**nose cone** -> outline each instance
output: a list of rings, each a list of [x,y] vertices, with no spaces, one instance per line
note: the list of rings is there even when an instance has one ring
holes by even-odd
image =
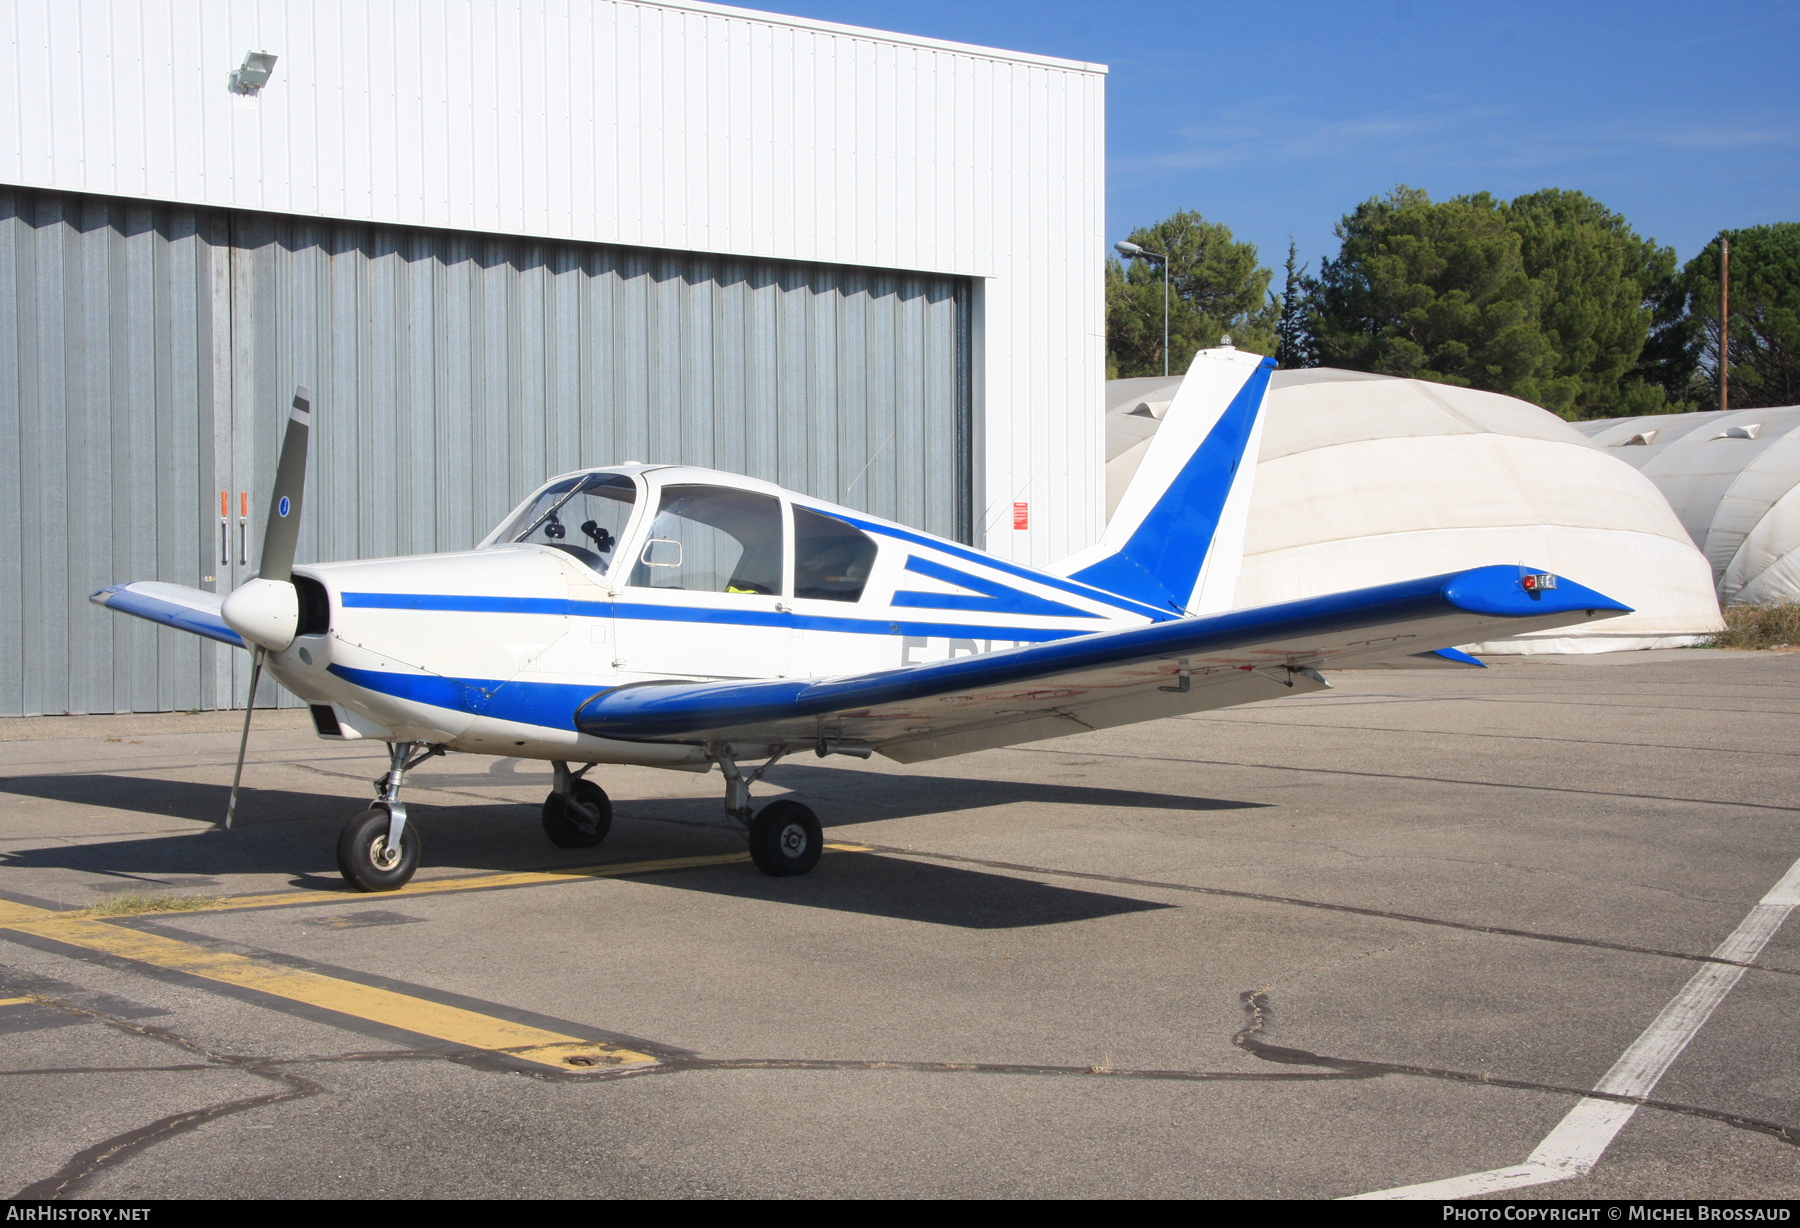
[[[226,597],[219,612],[222,620],[242,637],[273,652],[284,651],[295,638],[299,616],[298,592],[292,583],[258,577],[249,581]]]

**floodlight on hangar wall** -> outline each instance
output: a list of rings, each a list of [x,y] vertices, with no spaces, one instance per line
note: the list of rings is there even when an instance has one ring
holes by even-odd
[[[262,51],[255,51],[246,54],[240,67],[230,74],[230,86],[236,93],[255,94],[269,81],[278,58],[275,54]]]

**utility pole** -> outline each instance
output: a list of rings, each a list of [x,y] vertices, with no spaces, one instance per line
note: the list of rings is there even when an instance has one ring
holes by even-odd
[[[1728,410],[1729,402],[1729,240],[1721,237],[1721,290],[1719,368],[1720,390],[1720,410]]]

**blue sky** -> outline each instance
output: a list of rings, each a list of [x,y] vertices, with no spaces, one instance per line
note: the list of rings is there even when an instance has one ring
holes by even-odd
[[[1311,268],[1337,248],[1331,225],[1359,202],[1404,181],[1440,198],[1483,189],[1505,198],[1551,186],[1586,191],[1687,261],[1721,228],[1800,219],[1800,2],[1606,3],[1578,0],[1473,4],[1450,0],[1372,0],[1366,3],[1214,3],[967,0],[790,0],[745,7],[1107,64],[1108,243],[1179,208],[1194,208],[1257,244],[1265,265],[1280,265],[1291,233]]]

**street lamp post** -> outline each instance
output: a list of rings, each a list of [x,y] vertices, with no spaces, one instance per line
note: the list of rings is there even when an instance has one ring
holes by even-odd
[[[1115,250],[1128,259],[1143,259],[1162,266],[1164,285],[1164,327],[1163,331],[1164,371],[1165,378],[1169,375],[1169,272],[1167,256],[1161,253],[1156,253],[1131,242],[1122,240],[1115,244]]]

